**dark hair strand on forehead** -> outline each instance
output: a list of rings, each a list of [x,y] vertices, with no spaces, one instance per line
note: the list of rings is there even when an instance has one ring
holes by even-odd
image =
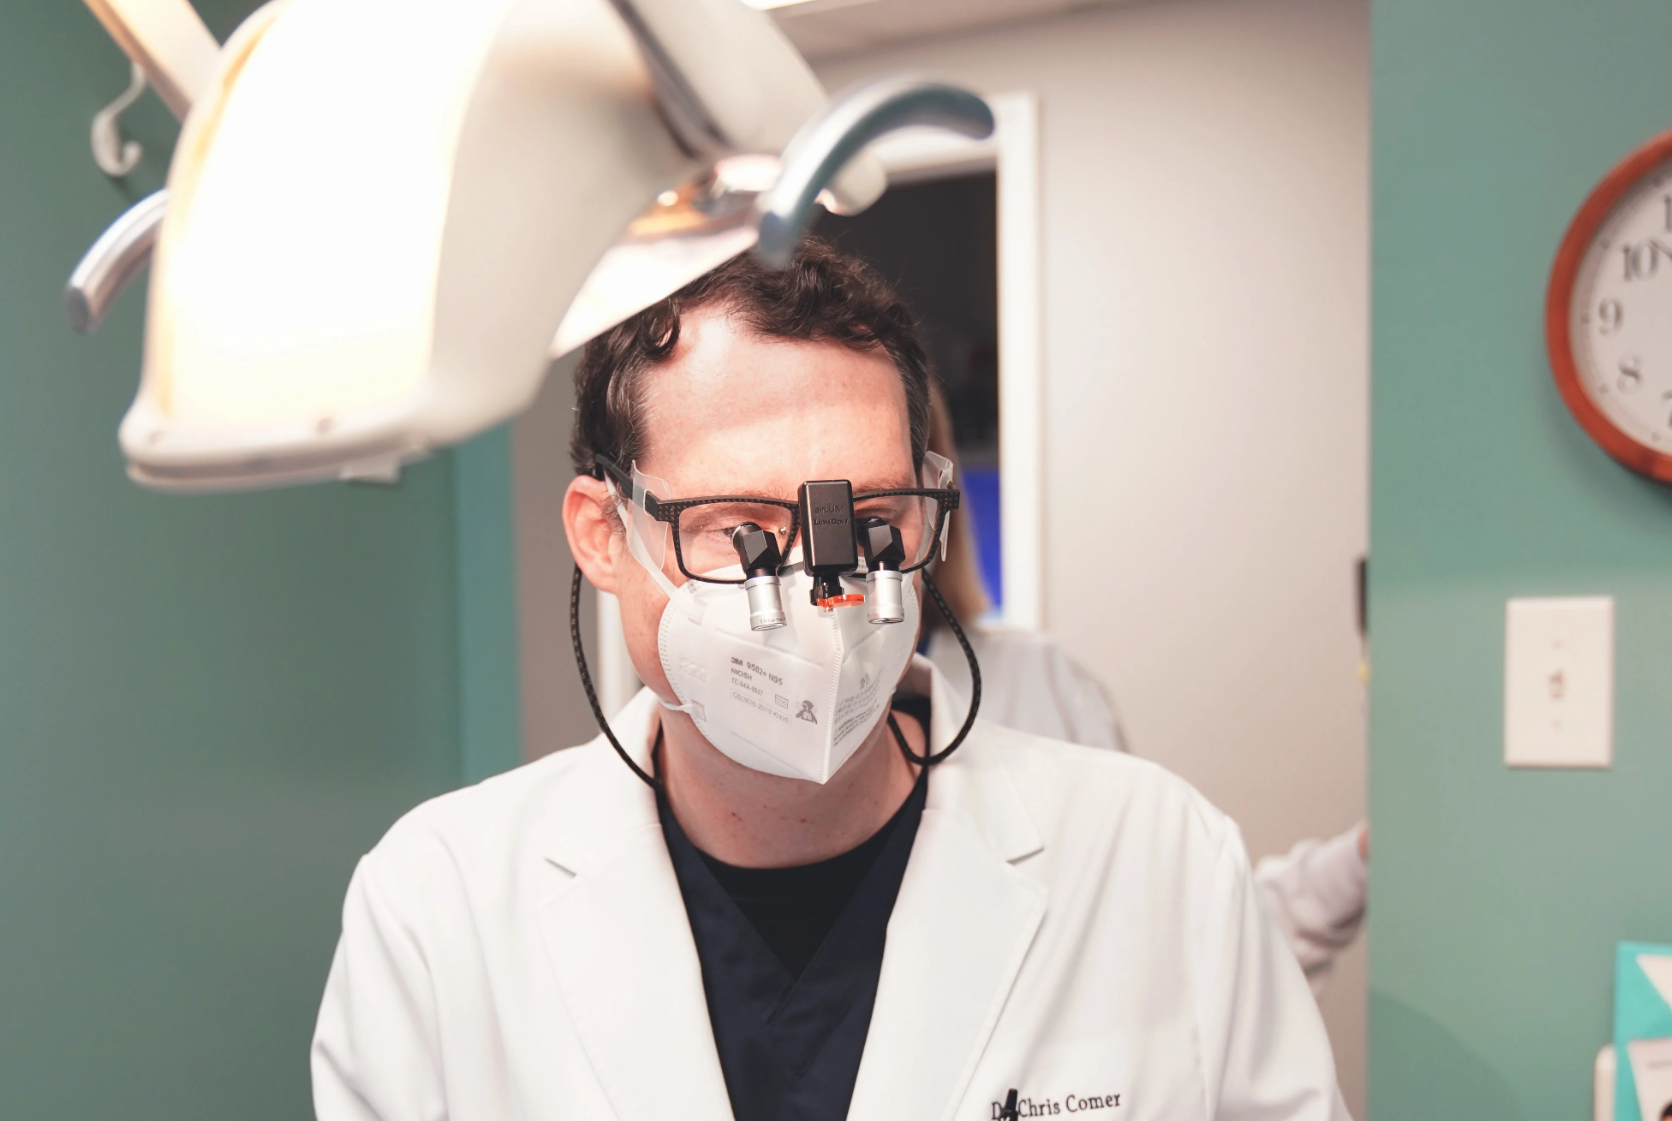
[[[929,365],[913,312],[870,266],[813,237],[804,240],[789,266],[779,272],[764,264],[752,253],[742,254],[587,343],[575,375],[575,424],[569,448],[576,473],[596,474],[595,455],[604,455],[625,469],[645,457],[645,408],[642,390],[643,374],[671,358],[679,341],[682,315],[704,307],[723,306],[758,333],[769,337],[832,342],[858,350],[885,349],[899,374],[905,393],[914,464],[921,464],[930,431]]]

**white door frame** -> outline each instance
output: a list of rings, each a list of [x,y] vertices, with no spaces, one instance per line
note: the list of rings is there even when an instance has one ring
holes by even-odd
[[[1000,621],[1009,626],[1038,631],[1044,624],[1043,587],[1044,513],[1042,298],[1041,225],[1038,98],[1031,92],[1015,92],[987,97],[998,124],[992,137],[978,141],[936,129],[905,130],[880,140],[872,149],[888,171],[891,184],[940,178],[989,169],[995,171],[997,187],[999,410],[1001,533],[1004,586]]]

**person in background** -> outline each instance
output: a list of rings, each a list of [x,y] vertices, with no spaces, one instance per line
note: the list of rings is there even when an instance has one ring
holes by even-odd
[[[1287,854],[1263,857],[1255,867],[1255,878],[1268,907],[1296,955],[1315,994],[1320,993],[1337,956],[1350,945],[1364,924],[1367,900],[1368,824],[1363,821],[1329,840],[1307,839],[1296,844]]]
[[[974,541],[966,510],[952,519],[943,557],[930,565],[930,572],[971,643],[982,670],[981,717],[999,725],[1079,745],[1128,750],[1117,709],[1107,690],[1090,671],[1044,634],[983,621],[989,606],[976,558]],[[937,611],[926,611],[919,651],[935,664],[954,688],[967,697],[971,688],[969,666],[954,636]],[[941,384],[932,381],[929,448],[957,465],[949,410]]]
[[[1001,726],[1071,743],[1131,751],[1115,703],[1100,680],[1046,635],[983,621],[989,607],[976,559],[968,518],[954,518],[943,555],[929,570],[968,637],[982,668],[981,716]],[[1261,859],[1253,871],[1265,902],[1299,962],[1315,995],[1320,993],[1335,960],[1362,929],[1367,903],[1368,825],[1361,822],[1334,838],[1302,840],[1287,853]],[[919,650],[939,668],[951,686],[968,696],[971,685],[967,663],[952,632],[936,612],[927,612]],[[930,449],[957,464],[950,414],[941,385],[931,387]]]

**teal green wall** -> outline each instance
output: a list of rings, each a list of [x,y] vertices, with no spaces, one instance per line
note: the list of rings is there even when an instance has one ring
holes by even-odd
[[[459,579],[458,610],[460,653],[460,734],[462,778],[471,783],[519,764],[522,755],[519,689],[518,609],[516,595],[515,523],[510,425],[483,434],[453,452],[456,504],[456,531]]]
[[[183,1118],[290,1119],[311,1116],[305,1053],[337,929],[339,903],[354,861],[406,807],[515,759],[515,696],[498,680],[514,659],[506,517],[507,483],[490,438],[465,458],[441,457],[410,470],[395,488],[333,486],[213,498],[164,497],[139,490],[124,478],[114,430],[137,385],[143,291],[130,291],[98,336],[80,339],[64,327],[60,288],[79,253],[134,197],[159,185],[174,125],[152,97],[134,116],[150,155],[128,191],[103,179],[89,158],[90,117],[126,83],[126,63],[79,2],[11,3],[0,18],[0,562],[0,1115],[34,1121],[178,1121]],[[251,2],[213,0],[199,5],[223,37]]]
[[[1636,144],[1672,124],[1672,6],[1661,0],[1374,0],[1373,11],[1372,816],[1371,1113],[1376,1121],[1568,1119],[1588,1116],[1592,1058],[1610,1035],[1612,944],[1621,939],[1672,941],[1672,492],[1618,469],[1571,421],[1553,389],[1542,345],[1542,302],[1551,259],[1568,221],[1593,184]],[[1615,767],[1602,773],[1511,771],[1502,766],[1503,627],[1507,596],[1606,592],[1618,597]]]

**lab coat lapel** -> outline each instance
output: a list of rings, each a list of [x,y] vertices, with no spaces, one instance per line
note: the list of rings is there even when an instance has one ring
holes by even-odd
[[[963,1096],[1045,912],[1046,889],[1012,865],[1044,847],[983,724],[978,724],[958,751],[930,775],[929,797],[891,921],[876,1003],[848,1117],[857,1121],[945,1121]],[[932,703],[930,742],[938,751],[961,727],[966,707],[924,659],[917,658],[905,684],[927,685]]]
[[[539,912],[543,935],[571,1019],[600,1083],[621,1121],[733,1121],[729,1100],[712,1033],[698,960],[682,898],[662,833],[652,794],[607,747],[595,742],[584,765],[592,771],[567,786],[572,794],[547,817],[543,842],[555,888]],[[654,697],[645,689],[612,723],[623,745],[647,769],[656,714]]]

